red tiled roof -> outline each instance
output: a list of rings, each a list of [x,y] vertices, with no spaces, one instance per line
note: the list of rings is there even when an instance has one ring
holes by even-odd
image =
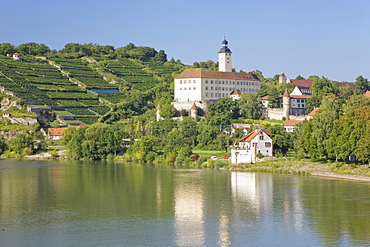
[[[261,131],[263,130],[259,129],[257,130],[255,130],[249,133],[245,136],[240,139],[239,142],[249,142]]]
[[[245,136],[240,139],[239,142],[249,142],[255,137],[262,131],[266,134],[269,135],[267,132],[271,131],[269,130],[268,130],[259,129],[255,130],[251,132]]]
[[[370,96],[370,91],[366,91],[365,96]]]
[[[194,102],[191,108],[191,110],[196,110],[197,108],[195,103]]]
[[[48,128],[48,131],[51,136],[61,136],[63,134],[64,128]]]
[[[314,109],[308,114],[306,115],[309,116],[314,116],[319,109],[321,108],[318,107],[314,107]]]
[[[284,122],[284,126],[293,126],[302,122],[304,121],[302,120],[287,120]]]
[[[200,68],[190,68],[192,69],[187,69],[178,75],[175,79],[190,78],[199,78],[220,79],[241,80],[259,81],[259,80],[255,74],[251,72],[245,73],[247,72],[228,72],[212,71],[204,70]]]
[[[311,88],[312,86],[313,80],[294,80],[290,79],[291,82],[296,84],[299,87],[307,87]]]
[[[352,90],[353,92],[355,89],[355,84],[353,83],[338,83],[338,86],[341,87],[345,87],[349,86]]]

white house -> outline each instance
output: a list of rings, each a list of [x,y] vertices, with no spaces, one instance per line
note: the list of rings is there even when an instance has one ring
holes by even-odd
[[[226,97],[230,97],[230,94],[239,90],[240,93],[253,93],[260,90],[260,82],[257,76],[252,72],[232,72],[232,58],[230,49],[227,46],[228,42],[225,40],[222,42],[223,46],[218,54],[219,64],[219,71],[212,71],[196,68],[187,69],[174,78],[174,100],[173,104],[175,108],[179,110],[184,109],[190,109],[194,102],[199,107],[204,108],[208,103],[217,101],[219,98]]]
[[[236,165],[242,163],[252,163],[256,162],[257,156],[259,153],[265,156],[272,156],[273,149],[272,140],[266,132],[262,129],[257,129],[240,139],[239,144],[237,148],[231,150],[231,163]]]
[[[302,120],[286,120],[284,123],[284,127],[287,133],[288,132],[293,132],[296,127],[296,125],[301,123],[304,121]]]
[[[14,53],[12,57],[13,57],[14,60],[20,60],[20,54],[18,53]]]

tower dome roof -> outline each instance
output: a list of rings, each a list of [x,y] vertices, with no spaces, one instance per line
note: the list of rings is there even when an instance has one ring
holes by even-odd
[[[225,38],[222,42],[223,47],[220,49],[219,53],[232,53],[231,50],[227,47],[228,43],[228,42]]]

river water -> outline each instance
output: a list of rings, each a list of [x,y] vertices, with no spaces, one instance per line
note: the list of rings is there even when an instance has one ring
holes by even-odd
[[[56,161],[0,161],[0,246],[370,246],[370,183],[322,178],[308,176],[187,169],[179,169],[128,164],[100,163],[63,163]]]

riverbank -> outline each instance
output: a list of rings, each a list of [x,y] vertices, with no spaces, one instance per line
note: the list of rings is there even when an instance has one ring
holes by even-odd
[[[339,163],[318,163],[307,161],[299,161],[293,160],[284,159],[280,160],[271,161],[263,162],[258,162],[254,164],[243,164],[237,167],[228,166],[225,170],[255,171],[268,172],[273,172],[291,174],[310,175],[314,176],[327,177],[341,179],[347,179],[353,180],[370,182],[370,169],[368,165],[359,165]]]
[[[234,171],[232,170],[255,172],[266,172],[279,173],[292,174],[307,175],[352,180],[363,181],[370,182],[370,167],[367,165],[359,165],[340,163],[321,163],[302,160],[280,159],[276,159],[274,160],[263,161],[253,164],[241,164],[237,166],[231,165],[226,166],[219,169]],[[41,154],[25,156],[22,158],[27,159],[36,160],[47,159],[51,159],[52,155],[48,153],[41,153]],[[63,157],[66,151],[62,150],[56,153],[59,157]]]

